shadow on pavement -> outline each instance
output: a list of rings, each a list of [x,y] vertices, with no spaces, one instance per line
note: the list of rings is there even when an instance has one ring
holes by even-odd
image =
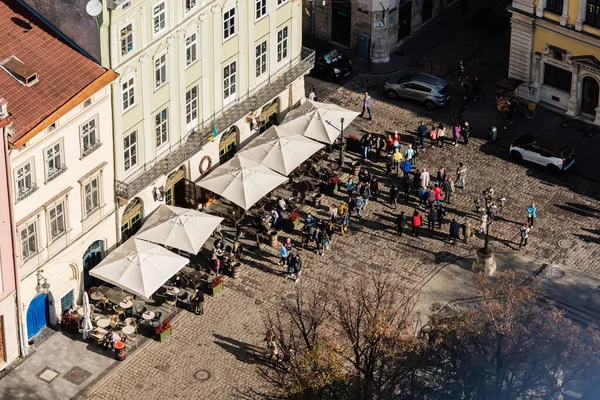
[[[261,350],[259,347],[243,342],[218,334],[212,334],[215,338],[214,343],[235,356],[237,360],[249,364],[254,364],[260,362]]]

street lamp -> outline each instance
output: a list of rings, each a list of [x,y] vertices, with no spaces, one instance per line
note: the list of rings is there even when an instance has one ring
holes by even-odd
[[[340,164],[340,169],[343,169],[344,163],[345,162],[344,157],[344,118],[341,118],[340,123],[341,121],[341,125],[340,146],[339,154]]]
[[[484,190],[483,194],[485,205],[485,212],[487,216],[487,221],[485,227],[485,232],[484,247],[477,251],[477,260],[473,267],[476,270],[480,270],[484,271],[486,275],[491,275],[495,272],[496,264],[491,250],[489,247],[489,231],[492,224],[493,223],[498,211],[498,207],[493,198],[494,193],[494,189],[490,187]],[[504,197],[500,199],[500,208],[502,209],[506,200]],[[479,210],[481,206],[478,198],[476,201],[476,208]]]

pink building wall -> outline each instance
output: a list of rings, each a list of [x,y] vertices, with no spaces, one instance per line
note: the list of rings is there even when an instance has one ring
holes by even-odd
[[[7,174],[4,150],[0,152],[0,279],[1,283],[0,290],[0,302],[10,295],[16,290],[15,279],[15,271],[13,262],[12,227],[10,215],[11,209],[9,190],[9,182],[6,177],[10,175],[10,170]],[[0,149],[4,149],[6,145],[7,126],[1,127],[5,121],[0,119]]]

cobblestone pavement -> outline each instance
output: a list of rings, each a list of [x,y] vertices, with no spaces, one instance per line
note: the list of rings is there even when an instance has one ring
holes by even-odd
[[[448,223],[441,230],[431,233],[425,230],[420,238],[394,235],[393,223],[396,213],[403,210],[410,214],[415,206],[414,202],[402,203],[396,211],[379,202],[371,201],[361,222],[352,221],[352,235],[335,237],[332,251],[320,258],[308,249],[303,252],[305,267],[301,281],[297,284],[283,278],[284,272],[277,264],[277,250],[272,248],[250,255],[239,280],[226,280],[226,288],[208,303],[205,315],[197,317],[185,311],[175,323],[173,334],[165,343],[153,343],[123,363],[87,394],[87,398],[102,400],[160,398],[193,399],[231,399],[248,388],[261,385],[255,365],[263,350],[263,317],[281,296],[292,296],[296,284],[312,289],[352,282],[380,271],[404,288],[418,288],[444,267],[472,254],[482,243],[481,237],[453,246],[447,240]],[[584,276],[600,277],[600,213],[599,209],[600,187],[574,174],[551,175],[535,167],[516,164],[507,159],[505,148],[487,143],[480,134],[467,145],[446,146],[442,149],[428,147],[419,157],[418,168],[426,167],[432,172],[444,164],[453,175],[459,160],[468,166],[467,190],[458,190],[454,203],[448,206],[448,218],[456,218],[461,222],[470,219],[474,227],[478,225],[473,205],[475,199],[486,187],[493,186],[498,194],[508,198],[501,217],[491,228],[491,247],[505,254],[516,253],[523,258],[564,265]],[[416,105],[390,102],[382,97],[381,86],[386,78],[358,76],[340,86],[306,78],[306,88],[316,84],[320,99],[359,111],[364,90],[369,90],[373,96],[374,122],[359,119],[347,129],[346,134],[362,135],[364,130],[379,133],[398,129],[403,135],[404,146],[413,139],[406,131],[414,131],[421,120],[446,123],[450,121],[450,108],[428,112]],[[527,248],[518,251],[519,226],[525,220],[527,207],[533,200],[538,204],[538,217]],[[495,109],[489,106],[493,100],[488,96],[474,108],[483,122],[497,117]],[[493,59],[498,47],[490,46],[471,62],[478,64],[486,58]],[[381,200],[387,200],[389,183],[384,177]],[[383,164],[371,164],[372,172],[382,176]],[[325,209],[313,209],[314,214],[325,216]],[[328,198],[322,204],[339,201],[341,197]],[[293,235],[297,244],[300,237]]]

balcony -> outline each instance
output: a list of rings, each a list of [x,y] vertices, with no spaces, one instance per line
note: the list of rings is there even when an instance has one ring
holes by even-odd
[[[49,169],[47,178],[46,183],[47,183],[55,179],[67,170],[67,168],[65,164],[63,164],[58,167]]]
[[[160,177],[168,174],[179,167],[187,160],[199,152],[205,144],[212,140],[212,124],[216,125],[217,131],[222,132],[245,116],[263,106],[287,88],[292,82],[308,73],[314,67],[315,55],[314,50],[303,47],[300,56],[290,61],[288,69],[282,73],[280,69],[259,86],[239,98],[234,105],[229,106],[224,114],[222,109],[216,114],[204,120],[200,129],[195,129],[188,133],[178,142],[172,143],[169,149],[158,155],[156,159],[141,166],[123,181],[116,181],[116,195],[123,199],[129,200],[146,187],[153,183]]]
[[[81,159],[89,155],[95,151],[102,146],[102,145],[101,141],[97,140],[95,142],[86,148],[83,149]]]
[[[32,183],[30,187],[19,189],[17,196],[17,201],[20,201],[26,198],[35,192],[38,188],[37,184],[33,183]]]

